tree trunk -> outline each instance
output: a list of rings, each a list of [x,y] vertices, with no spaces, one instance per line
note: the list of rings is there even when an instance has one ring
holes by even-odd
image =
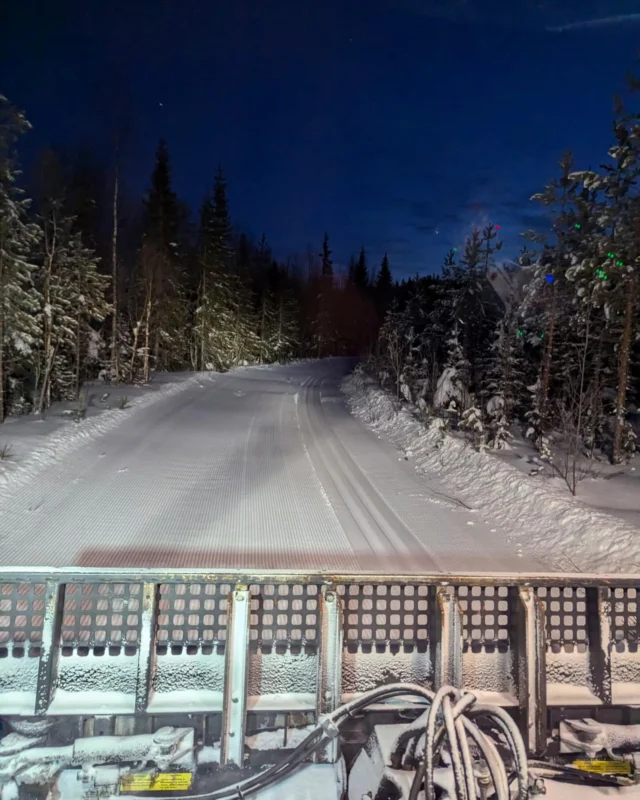
[[[205,344],[206,332],[206,315],[204,310],[206,301],[206,274],[204,270],[203,271],[201,285],[201,296],[200,300],[201,318],[201,331],[200,354],[200,370],[205,370],[206,356]]]
[[[621,333],[618,348],[618,365],[617,388],[615,407],[615,423],[612,462],[616,464],[622,462],[622,437],[626,416],[626,404],[632,336],[636,302],[637,282],[635,275],[631,275],[627,287],[624,324]]]
[[[553,282],[552,295],[549,322],[545,337],[545,345],[541,371],[539,404],[539,411],[542,423],[544,422],[548,400],[549,389],[553,354],[554,338],[557,312],[557,282]]]
[[[116,159],[112,211],[113,215],[112,230],[111,254],[112,260],[112,302],[113,306],[112,315],[111,348],[111,379],[113,383],[118,383],[120,374],[120,360],[118,336],[118,278],[117,257],[118,223],[119,177],[118,149],[116,144]]]
[[[139,338],[140,326],[140,321],[138,321],[134,328],[134,333],[132,346],[132,350],[129,375],[131,384],[134,382],[134,376],[135,360],[137,352]]]
[[[80,381],[81,359],[81,315],[78,313],[76,320],[76,350],[75,367],[74,394],[77,400],[80,395]]]
[[[45,238],[46,256],[42,295],[44,312],[43,319],[43,343],[44,365],[41,390],[34,413],[42,413],[43,409],[50,405],[50,374],[53,366],[52,345],[52,316],[53,310],[51,304],[51,281],[56,248],[56,227],[55,210],[51,216],[52,229],[50,238],[45,224]]]
[[[150,375],[150,334],[151,302],[151,292],[149,292],[149,296],[147,300],[145,311],[145,340],[143,366],[143,383],[149,383]]]
[[[0,423],[4,422],[6,415],[5,380],[4,367],[5,326],[5,321],[4,317],[5,313],[4,300],[5,289],[4,282],[4,262],[0,255]]]

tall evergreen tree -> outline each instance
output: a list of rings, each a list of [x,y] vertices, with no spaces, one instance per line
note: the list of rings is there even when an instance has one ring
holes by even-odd
[[[375,297],[378,313],[383,317],[390,303],[393,289],[393,281],[387,254],[385,253],[379,270],[375,280]]]
[[[354,273],[354,284],[358,289],[363,290],[367,289],[369,285],[369,277],[365,251],[363,246],[361,249]]]
[[[31,256],[39,241],[39,232],[36,226],[27,221],[28,202],[16,184],[19,171],[15,147],[16,141],[31,128],[23,113],[11,105],[5,97],[0,94],[0,422],[4,421],[6,414],[19,393],[16,386],[18,374],[26,375],[32,368],[33,349],[38,333],[38,328],[33,316],[39,305],[39,299],[32,284],[32,273],[35,268]]]
[[[321,275],[326,279],[332,279],[333,275],[333,268],[332,251],[329,247],[329,238],[327,233],[325,231],[323,242],[321,257]]]

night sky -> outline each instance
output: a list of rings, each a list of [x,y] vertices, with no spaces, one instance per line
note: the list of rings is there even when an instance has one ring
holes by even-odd
[[[9,2],[3,20],[0,91],[25,110],[34,127],[22,150],[26,163],[43,144],[93,147],[106,158],[114,95],[127,119],[126,168],[129,190],[142,193],[148,181],[159,136],[169,143],[176,191],[196,209],[220,162],[227,176],[233,220],[257,237],[264,231],[279,257],[304,252],[309,242],[318,250],[327,229],[339,265],[363,245],[376,265],[387,250],[395,276],[437,271],[448,248],[461,243],[473,224],[499,223],[511,256],[520,248],[517,232],[540,222],[528,198],[556,173],[556,163],[566,147],[574,151],[579,168],[601,164],[610,140],[612,95],[624,87],[624,77],[639,50],[640,23],[631,0],[564,0],[544,4],[528,0],[213,0],[68,0]]]

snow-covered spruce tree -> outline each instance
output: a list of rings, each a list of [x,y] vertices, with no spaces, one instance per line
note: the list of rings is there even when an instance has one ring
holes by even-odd
[[[631,351],[638,324],[638,303],[639,297],[638,272],[640,265],[640,200],[638,192],[640,179],[640,112],[626,110],[619,100],[614,125],[614,143],[608,152],[613,161],[603,166],[604,174],[600,176],[588,171],[575,175],[586,189],[594,186],[602,191],[604,198],[598,209],[598,224],[602,234],[599,238],[600,250],[598,256],[600,275],[607,274],[608,294],[605,310],[609,326],[615,337],[616,378],[614,412],[614,431],[611,457],[614,463],[621,462],[629,445],[627,417],[627,399],[629,386]],[[636,92],[640,87],[640,81],[630,77],[630,88]]]
[[[22,377],[26,378],[33,373],[33,350],[38,334],[38,328],[34,315],[39,305],[39,298],[31,280],[34,267],[32,255],[39,242],[39,228],[28,222],[27,213],[29,202],[16,184],[19,173],[15,147],[17,141],[30,127],[22,112],[12,106],[4,96],[0,95],[0,423],[4,420],[12,406],[23,405],[24,394]]]
[[[320,260],[320,275],[316,277],[310,251],[309,256],[309,280],[316,297],[313,325],[313,346],[317,357],[323,357],[329,355],[334,351],[337,336],[334,314],[334,301],[336,290],[333,266],[332,251],[329,247],[329,237],[325,231],[323,242],[322,251],[319,255]]]
[[[470,393],[471,366],[466,354],[458,324],[455,323],[446,343],[446,358],[443,370],[438,379],[437,385],[433,400],[434,408],[443,410],[454,420],[460,420],[464,412],[469,406]]]
[[[226,190],[226,182],[222,172],[219,168],[215,178],[213,196],[205,198],[201,210],[200,219],[199,250],[200,278],[198,288],[198,297],[194,327],[194,334],[197,356],[198,369],[228,369],[233,363],[233,343],[231,332],[234,320],[231,307],[231,269],[233,254],[231,243],[231,225]]]
[[[427,303],[421,287],[418,283],[412,291],[406,304],[404,312],[412,338],[411,343],[401,375],[401,391],[406,400],[416,404],[423,413],[427,413],[432,393],[433,382],[436,376],[431,372],[432,362],[425,356],[429,351],[429,343],[426,337],[426,313]]]
[[[530,385],[536,387],[527,416],[529,427],[528,433],[539,449],[548,446],[547,436],[553,425],[553,401],[552,392],[555,384],[561,383],[559,347],[568,330],[575,290],[566,280],[566,272],[574,261],[572,251],[576,238],[575,207],[577,181],[571,177],[572,163],[571,153],[565,153],[560,161],[561,175],[549,183],[542,192],[531,197],[550,210],[553,241],[545,244],[537,260],[528,269],[530,277],[526,285],[520,309],[521,325],[529,355],[537,360],[537,378]]]
[[[444,276],[454,283],[450,298],[452,323],[458,327],[460,345],[469,364],[468,388],[473,392],[477,391],[482,377],[482,356],[487,351],[498,312],[498,307],[494,292],[489,283],[488,278],[489,271],[493,266],[494,253],[500,249],[500,243],[494,243],[496,232],[492,226],[488,226],[481,232],[475,228],[466,241],[462,255],[457,263],[453,261],[444,271]]]
[[[523,378],[524,363],[523,352],[523,331],[517,326],[517,310],[514,297],[507,298],[504,314],[496,326],[490,355],[485,387],[485,409],[487,417],[488,435],[488,445],[493,449],[504,449],[512,438],[509,429],[516,419],[524,398],[525,388]]]
[[[459,422],[459,428],[468,431],[472,434],[474,445],[478,450],[483,450],[486,445],[486,435],[482,411],[472,395],[469,399],[469,407],[463,412]]]
[[[247,364],[254,363],[258,358],[260,347],[260,341],[257,332],[257,323],[251,291],[247,278],[236,271],[230,278],[229,304],[230,308],[230,322],[229,339],[230,365]]]
[[[137,294],[136,302],[137,314],[133,324],[135,338],[144,342],[141,348],[134,348],[132,373],[136,372],[136,360],[142,361],[142,379],[148,382],[152,371],[160,369],[175,369],[184,367],[188,361],[188,303],[185,291],[186,273],[183,255],[181,251],[181,228],[183,217],[177,198],[172,188],[169,156],[165,142],[161,140],[156,153],[156,162],[151,180],[151,187],[145,200],[145,229],[138,267]]]
[[[381,377],[383,383],[390,383],[393,387],[397,397],[402,396],[403,374],[416,342],[416,335],[409,309],[400,310],[396,301],[393,301],[379,333]]]
[[[41,305],[36,317],[40,326],[37,349],[34,408],[38,412],[44,412],[53,400],[77,397],[86,371],[91,335],[91,323],[103,321],[110,308],[106,300],[108,278],[98,273],[95,252],[83,244],[81,233],[74,231],[75,218],[65,215],[62,198],[47,198],[43,206],[41,221],[42,229],[42,250],[34,277],[41,300]]]
[[[289,276],[286,269],[280,266],[274,261],[263,237],[258,249],[257,264],[260,275],[265,282],[257,311],[259,359],[261,363],[277,361],[287,361],[298,351],[300,344],[300,335],[298,322],[299,312],[298,305],[291,289]]]
[[[67,296],[71,307],[74,311],[74,335],[68,350],[68,356],[71,363],[73,376],[73,395],[78,398],[83,380],[92,376],[90,372],[92,364],[96,367],[99,363],[101,338],[93,327],[93,323],[101,323],[111,311],[111,307],[106,298],[110,285],[110,277],[98,272],[98,260],[92,250],[84,246],[80,234],[73,234],[68,247],[68,263],[65,278],[68,282]]]

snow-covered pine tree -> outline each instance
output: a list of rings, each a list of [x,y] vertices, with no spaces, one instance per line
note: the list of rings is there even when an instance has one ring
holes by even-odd
[[[523,379],[523,331],[517,327],[517,311],[513,299],[508,299],[503,316],[496,325],[491,351],[490,367],[487,376],[485,396],[485,409],[488,419],[489,436],[488,445],[494,449],[505,449],[510,438],[509,427],[515,420],[524,398],[525,389]]]
[[[89,371],[90,362],[97,362],[99,358],[99,348],[92,324],[103,322],[112,309],[106,298],[110,285],[110,277],[100,273],[98,269],[98,261],[93,250],[83,245],[81,235],[77,233],[72,235],[68,245],[68,263],[63,277],[67,285],[67,298],[71,308],[74,312],[74,335],[69,354],[73,373],[73,395],[78,398],[83,380],[90,376]]]
[[[414,348],[416,339],[415,331],[412,321],[410,311],[407,307],[401,310],[398,304],[394,299],[379,333],[381,369],[381,375],[383,383],[390,383],[393,387],[397,397],[401,397],[402,391],[404,370]]]
[[[598,208],[598,225],[602,232],[600,239],[600,277],[607,274],[608,298],[605,309],[609,326],[615,337],[616,378],[614,412],[614,430],[611,460],[616,463],[623,461],[625,444],[628,448],[627,401],[629,385],[631,350],[638,324],[638,306],[639,296],[638,271],[640,267],[640,202],[638,194],[640,182],[640,113],[627,110],[619,100],[614,125],[614,143],[608,152],[614,163],[604,164],[604,175],[599,176],[589,171],[575,175],[586,189],[592,188],[601,189],[605,198]],[[631,91],[640,90],[640,81],[632,76],[629,80]]]
[[[14,404],[23,405],[24,390],[17,375],[28,376],[33,372],[33,351],[39,332],[34,316],[39,304],[39,298],[33,285],[32,274],[35,268],[31,257],[39,242],[39,228],[27,220],[28,201],[16,183],[19,173],[15,147],[17,139],[31,128],[23,113],[10,104],[4,96],[0,94],[0,423]]]
[[[446,343],[446,361],[442,372],[439,378],[433,401],[434,407],[445,411],[454,418],[460,419],[465,410],[469,407],[471,370],[471,366],[461,341],[459,324],[455,323]]]
[[[459,422],[459,428],[471,432],[475,448],[482,451],[486,445],[486,436],[482,410],[476,402],[475,398],[472,395],[469,399],[469,407],[463,412]]]
[[[37,412],[44,412],[54,400],[64,398],[72,399],[78,396],[81,383],[86,373],[88,351],[91,338],[91,323],[103,321],[110,308],[106,296],[109,279],[97,272],[97,259],[93,250],[84,244],[80,233],[74,230],[75,218],[64,214],[62,198],[49,198],[45,201],[41,221],[43,234],[42,239],[43,246],[38,269],[33,273],[41,299],[41,305],[37,317],[40,327],[36,365],[36,381],[34,405]]]
[[[315,285],[317,294],[313,336],[314,348],[318,357],[323,357],[331,354],[334,350],[336,338],[336,329],[334,315],[334,298],[335,290],[333,268],[332,251],[329,247],[329,237],[325,231],[322,250],[320,255],[321,263],[320,273],[317,282],[311,271],[312,267],[310,263],[310,282]]]
[[[188,302],[185,289],[187,283],[184,257],[181,251],[182,228],[184,216],[172,187],[169,156],[165,141],[161,139],[156,154],[156,161],[151,179],[151,188],[145,200],[145,210],[144,259],[140,291],[145,300],[140,303],[143,310],[144,340],[143,371],[145,380],[149,380],[151,370],[183,368],[188,360],[189,345],[187,340],[188,324]]]
[[[213,196],[206,197],[201,209],[200,222],[200,276],[194,328],[198,369],[228,369],[234,362],[234,339],[233,332],[235,321],[231,302],[232,288],[231,272],[233,253],[231,242],[232,231],[226,189],[226,182],[222,171],[219,167],[214,180]]]

